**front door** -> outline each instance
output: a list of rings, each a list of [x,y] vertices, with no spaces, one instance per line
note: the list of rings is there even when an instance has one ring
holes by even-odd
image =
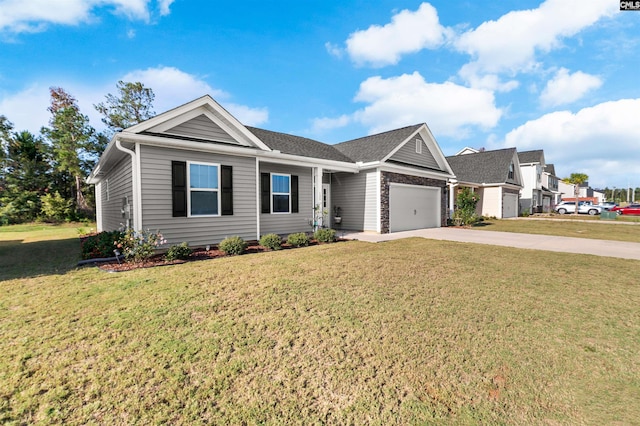
[[[323,225],[327,227],[331,227],[332,223],[332,218],[331,220],[332,215],[330,193],[330,184],[322,184],[322,208],[324,221]]]

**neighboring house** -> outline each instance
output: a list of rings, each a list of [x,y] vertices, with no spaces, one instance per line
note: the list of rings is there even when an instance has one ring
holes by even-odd
[[[127,225],[135,229],[160,230],[170,245],[184,241],[192,245],[214,244],[227,237],[236,235],[250,241],[268,233],[286,234],[311,230],[314,220],[324,226],[334,226],[332,215],[334,207],[340,207],[342,220],[339,226],[343,229],[371,231],[381,233],[446,225],[446,181],[454,175],[426,124],[416,125],[335,145],[329,145],[306,138],[244,126],[209,96],[204,96],[115,134],[89,177],[88,182],[95,185],[98,230],[112,230]]]
[[[588,182],[584,182],[578,186],[579,196],[580,200],[592,202],[594,204],[600,204],[605,201],[607,201],[604,192],[594,189],[589,186]],[[559,183],[559,189],[561,193],[561,199],[565,201],[575,201],[575,196],[574,185],[561,181]]]
[[[453,172],[456,177],[450,181],[450,192],[449,208],[453,211],[455,207],[455,198],[458,191],[466,186],[478,194],[480,199],[476,209],[478,215],[501,218],[515,217],[518,215],[519,193],[523,186],[518,156],[515,148],[511,148],[489,151],[477,151],[470,148],[465,148],[455,155],[446,158]]]
[[[543,150],[535,150],[531,151],[518,152],[521,173],[523,180],[523,187],[520,200],[520,213],[541,213],[543,210],[543,193],[542,176],[545,166],[545,162]]]
[[[546,164],[543,170],[542,178],[543,200],[543,212],[551,212],[554,208],[562,199],[561,192],[559,189],[559,184],[560,180],[555,173],[555,168],[553,164]]]

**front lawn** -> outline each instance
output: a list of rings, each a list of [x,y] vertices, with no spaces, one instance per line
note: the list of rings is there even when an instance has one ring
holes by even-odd
[[[569,219],[560,219],[556,217],[554,220],[545,220],[530,218],[524,219],[490,219],[479,223],[472,228],[480,230],[538,234],[597,239],[633,242],[640,242],[640,224],[626,224],[624,223],[616,224],[604,221],[590,221],[586,222]],[[588,217],[584,215],[580,215],[581,218]]]
[[[68,265],[70,257],[80,258],[76,245],[70,244],[75,231],[69,228],[56,246],[48,246],[49,254],[0,278],[0,424],[422,424],[633,424],[640,418],[640,288],[637,284],[639,261],[415,239],[376,244],[351,242],[108,274],[93,267],[76,269]],[[21,240],[9,232],[0,232],[1,254],[32,252],[39,231],[25,234]]]

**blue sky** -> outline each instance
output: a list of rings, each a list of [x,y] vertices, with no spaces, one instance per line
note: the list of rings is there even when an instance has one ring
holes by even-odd
[[[333,143],[426,121],[446,156],[468,147],[492,149],[515,146],[519,150],[544,149],[547,162],[554,164],[560,178],[575,172],[588,173],[593,187],[640,185],[640,11],[619,11],[618,0],[601,0],[389,1],[240,1],[231,2],[187,0],[0,0],[0,110],[18,129],[36,132],[48,122],[49,86],[61,86],[74,95],[96,129],[104,127],[92,106],[114,91],[117,80],[141,81],[156,92],[155,111],[159,113],[208,93],[245,124]]]

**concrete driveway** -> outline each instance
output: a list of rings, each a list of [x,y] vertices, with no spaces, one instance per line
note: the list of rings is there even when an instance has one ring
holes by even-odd
[[[345,231],[339,234],[345,238],[371,242],[380,242],[412,237],[492,245],[530,249],[583,254],[640,260],[640,243],[625,242],[554,236],[477,230],[452,227],[444,227],[400,232],[388,234],[381,234]]]

